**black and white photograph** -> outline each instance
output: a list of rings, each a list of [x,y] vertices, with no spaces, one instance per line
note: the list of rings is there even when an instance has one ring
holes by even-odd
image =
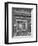
[[[37,17],[36,12],[36,4],[23,3],[18,3],[12,2],[14,3],[7,3],[6,6],[6,17],[7,15],[6,20],[6,30],[7,28],[6,32],[5,36],[6,34],[6,42],[9,43],[22,43],[26,42],[24,43],[32,42],[36,42],[37,41],[36,34],[36,15]]]
[[[18,37],[23,36],[21,37],[26,36],[31,36],[31,14],[32,8],[12,8],[12,37],[16,36],[20,36]]]

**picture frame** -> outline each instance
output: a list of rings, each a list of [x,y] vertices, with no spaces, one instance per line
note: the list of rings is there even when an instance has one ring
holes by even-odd
[[[5,44],[13,44],[24,43],[28,43],[37,42],[37,4],[32,3],[28,3],[16,2],[5,2]]]

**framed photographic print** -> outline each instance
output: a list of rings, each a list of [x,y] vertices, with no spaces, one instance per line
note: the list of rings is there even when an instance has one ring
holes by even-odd
[[[37,42],[37,4],[30,3],[26,3],[16,2],[6,2],[5,5],[5,43],[7,44],[11,44],[22,43],[26,43]]]

